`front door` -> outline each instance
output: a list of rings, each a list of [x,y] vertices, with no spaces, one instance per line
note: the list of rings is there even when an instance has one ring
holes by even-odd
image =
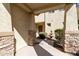
[[[41,32],[43,32],[43,25],[39,25],[38,27],[38,31]]]

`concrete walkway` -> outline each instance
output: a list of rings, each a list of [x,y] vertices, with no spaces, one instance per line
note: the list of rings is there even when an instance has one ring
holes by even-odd
[[[16,52],[16,56],[73,56],[71,54],[65,53],[61,51],[50,45],[46,42],[44,40],[40,42],[41,43],[34,46],[26,46],[22,48],[18,51]]]
[[[26,46],[20,49],[20,50],[16,52],[16,56],[37,56],[37,55],[33,47],[31,46]]]
[[[44,49],[38,44],[34,46],[34,48],[38,56],[52,56],[49,52]]]

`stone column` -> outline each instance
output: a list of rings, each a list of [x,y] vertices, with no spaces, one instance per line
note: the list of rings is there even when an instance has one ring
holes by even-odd
[[[36,30],[35,23],[34,14],[30,14],[30,19],[31,17],[29,24],[30,22],[29,26],[28,35],[29,36],[28,39],[28,45],[32,46],[32,44],[33,46],[35,41],[36,37],[35,39],[36,35]]]
[[[77,17],[78,19],[77,14],[76,4],[72,4],[71,6],[66,8],[67,9],[66,12],[66,16],[65,19],[66,19],[65,23],[66,21],[65,26],[65,36],[64,47],[64,51],[72,53],[76,53],[79,49],[79,36],[78,25],[77,21],[78,21]],[[68,5],[67,4],[67,6],[68,6]]]
[[[33,45],[33,42],[35,38],[35,25],[34,21],[35,23],[34,18],[34,14],[32,13],[28,13],[24,8],[23,10],[22,6],[20,6],[17,4],[11,4],[11,10],[12,20],[13,28],[15,36],[16,42],[16,50],[18,50],[23,47],[29,45]],[[24,4],[19,4],[22,5]],[[22,43],[22,44],[21,45],[21,43]]]

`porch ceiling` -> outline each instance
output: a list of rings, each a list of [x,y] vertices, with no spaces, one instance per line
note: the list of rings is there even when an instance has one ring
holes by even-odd
[[[64,8],[65,3],[23,3],[25,4],[20,3],[18,4],[16,4],[25,10],[26,11],[30,13],[33,12],[31,13],[37,14],[51,10],[59,9],[60,8]]]

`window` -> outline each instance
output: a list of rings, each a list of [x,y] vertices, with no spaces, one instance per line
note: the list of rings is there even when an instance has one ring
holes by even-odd
[[[41,25],[38,26],[38,31],[41,32],[43,31],[43,26]]]
[[[49,11],[49,13],[54,13],[54,10],[50,10],[52,11]]]

